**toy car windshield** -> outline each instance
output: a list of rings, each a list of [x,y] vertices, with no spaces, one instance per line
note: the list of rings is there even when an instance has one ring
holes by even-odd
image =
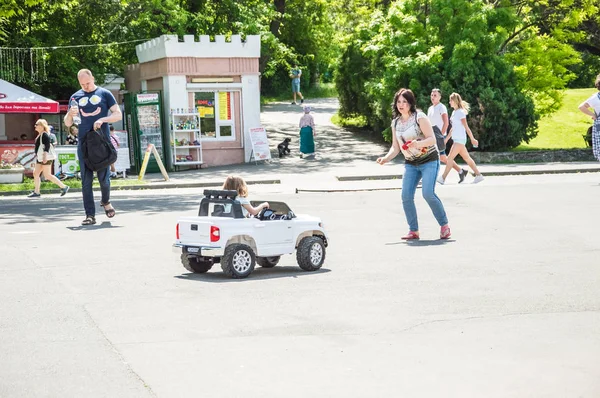
[[[270,207],[261,211],[258,218],[262,220],[283,220],[287,219],[290,220],[296,217],[293,211],[289,208],[287,204],[283,202],[274,202],[268,201]],[[256,207],[265,201],[253,201],[249,202],[255,207]]]

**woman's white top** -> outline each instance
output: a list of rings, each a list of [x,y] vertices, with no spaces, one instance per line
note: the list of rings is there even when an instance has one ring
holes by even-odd
[[[466,119],[466,112],[460,108],[453,111],[450,119],[452,124],[452,138],[455,140],[466,140],[467,138],[466,129],[462,123],[462,119]]]
[[[596,115],[600,115],[600,92],[598,92],[593,95],[585,101],[594,111]]]
[[[428,117],[422,112],[418,111],[417,113],[410,116],[408,120],[404,121],[399,117],[393,120],[392,125],[394,129],[401,151],[405,158],[406,163],[414,165],[422,164],[439,158],[437,147],[435,144],[422,148],[413,148],[403,149],[402,145],[409,141],[426,139],[426,138],[419,125],[418,120]]]

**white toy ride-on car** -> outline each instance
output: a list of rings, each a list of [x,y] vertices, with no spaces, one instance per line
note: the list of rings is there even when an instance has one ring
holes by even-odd
[[[320,218],[307,215],[297,215],[283,202],[269,202],[270,208],[264,208],[258,216],[248,218],[243,215],[241,204],[236,200],[237,191],[205,190],[204,197],[201,201],[198,216],[181,218],[177,224],[174,249],[181,254],[181,262],[188,271],[195,273],[204,273],[210,270],[215,263],[220,263],[223,272],[233,278],[245,278],[254,270],[256,263],[265,268],[276,267],[281,255],[296,253],[297,263],[304,271],[314,271],[320,269],[324,261],[328,242],[327,236]],[[261,202],[251,202],[255,206]]]

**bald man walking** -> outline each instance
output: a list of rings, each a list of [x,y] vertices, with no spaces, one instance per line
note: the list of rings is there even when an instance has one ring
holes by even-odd
[[[93,171],[87,168],[82,149],[82,145],[85,141],[86,136],[90,131],[98,130],[106,136],[106,140],[110,142],[109,124],[122,119],[122,114],[114,97],[110,91],[95,85],[95,81],[91,71],[87,69],[81,69],[77,76],[81,89],[71,96],[69,103],[78,105],[70,106],[68,111],[64,118],[64,122],[67,127],[73,125],[73,117],[79,114],[81,119],[79,130],[78,156],[81,173],[83,202],[86,218],[82,221],[82,225],[91,225],[96,224],[94,199],[92,186],[93,180]],[[110,165],[105,168],[97,171],[97,175],[101,190],[101,205],[104,209],[107,217],[112,218],[116,213],[110,202]]]

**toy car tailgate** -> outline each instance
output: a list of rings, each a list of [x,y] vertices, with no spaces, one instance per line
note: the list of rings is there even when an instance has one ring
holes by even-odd
[[[191,218],[189,219],[181,219],[178,221],[179,229],[179,242],[185,244],[201,245],[210,243],[210,230],[213,223],[207,220],[200,220],[197,218]]]

